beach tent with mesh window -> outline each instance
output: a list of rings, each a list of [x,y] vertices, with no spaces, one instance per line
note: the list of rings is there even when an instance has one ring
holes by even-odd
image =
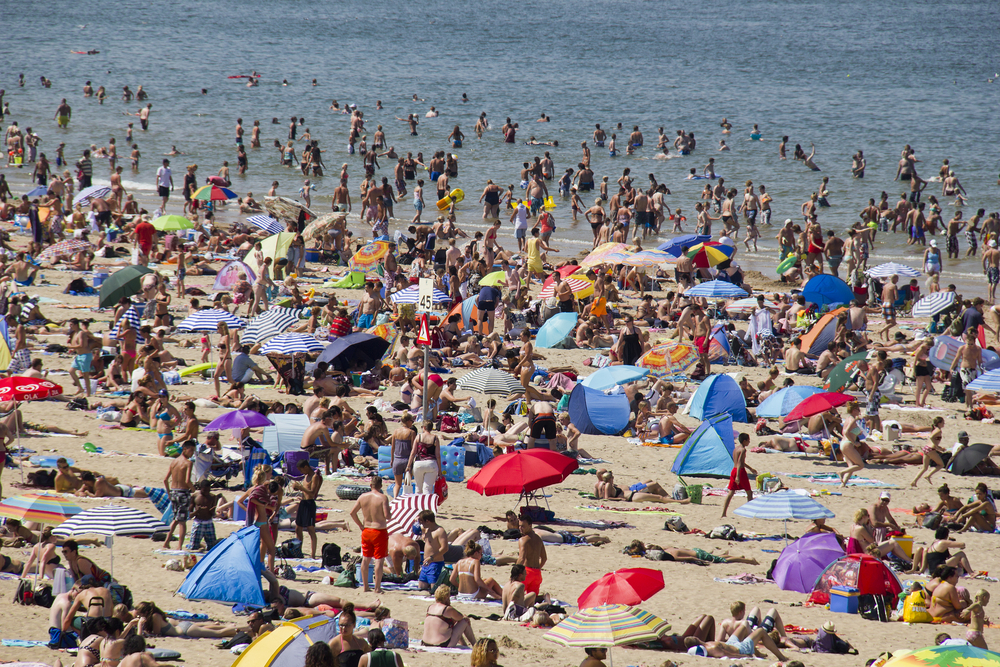
[[[825,568],[818,578],[809,599],[813,604],[828,605],[831,586],[844,586],[858,589],[860,595],[888,595],[893,597],[892,605],[895,605],[895,599],[902,591],[902,585],[897,575],[881,560],[867,554],[853,553],[838,559]]]

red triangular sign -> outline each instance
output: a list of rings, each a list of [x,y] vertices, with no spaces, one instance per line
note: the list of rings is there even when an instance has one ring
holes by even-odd
[[[421,316],[419,332],[418,336],[416,340],[416,344],[421,345],[431,345],[431,341],[429,329],[429,321],[426,313]]]

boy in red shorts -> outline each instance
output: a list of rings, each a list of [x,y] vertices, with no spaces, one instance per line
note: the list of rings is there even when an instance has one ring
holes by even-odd
[[[752,488],[748,477],[747,470],[756,476],[758,472],[746,463],[747,447],[750,441],[749,434],[741,433],[738,438],[738,442],[734,448],[733,457],[734,465],[732,469],[728,486],[728,493],[723,506],[722,517],[726,517],[729,505],[737,490],[745,490],[749,501],[753,499]]]

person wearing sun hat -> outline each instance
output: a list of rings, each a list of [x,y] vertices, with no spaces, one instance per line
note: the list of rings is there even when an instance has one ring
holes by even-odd
[[[871,506],[870,511],[872,522],[875,532],[875,539],[878,541],[883,541],[888,538],[888,532],[901,532],[901,528],[892,516],[889,506],[891,495],[887,489],[881,492],[878,501]]]

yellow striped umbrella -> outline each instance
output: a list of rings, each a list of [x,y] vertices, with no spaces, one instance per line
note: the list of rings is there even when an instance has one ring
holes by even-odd
[[[30,521],[50,525],[59,525],[67,519],[82,512],[82,508],[58,495],[42,493],[26,493],[0,502],[0,516],[19,520],[23,522]]]
[[[543,638],[567,647],[607,647],[632,644],[656,640],[671,627],[669,623],[651,613],[632,606],[613,604],[582,609],[568,617],[543,635]]]
[[[638,359],[635,365],[639,367],[648,369],[652,375],[656,376],[681,374],[698,361],[699,356],[693,346],[675,341],[671,341],[656,345]]]
[[[628,246],[622,243],[609,242],[601,245],[594,249],[579,265],[583,268],[589,268],[603,264],[615,264],[620,263],[633,254],[628,250]]]
[[[375,241],[364,246],[350,259],[348,267],[352,271],[359,271],[364,272],[375,268],[389,253],[389,243],[384,241]]]

